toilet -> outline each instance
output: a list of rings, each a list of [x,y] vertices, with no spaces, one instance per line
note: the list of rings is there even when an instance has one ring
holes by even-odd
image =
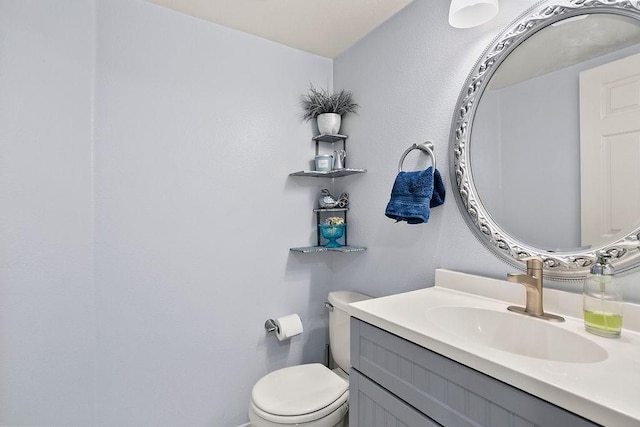
[[[343,427],[347,425],[346,415],[348,411],[349,383],[348,370],[350,366],[350,320],[346,310],[348,304],[371,298],[362,294],[345,291],[329,292],[328,298],[330,310],[329,319],[329,337],[331,354],[338,367],[332,370],[319,363],[305,364],[285,368],[269,373],[258,381],[253,388],[249,408],[249,417],[252,427],[275,427],[301,425],[305,427]]]

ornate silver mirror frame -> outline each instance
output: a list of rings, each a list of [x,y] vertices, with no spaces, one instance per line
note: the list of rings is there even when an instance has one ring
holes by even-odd
[[[540,30],[558,21],[578,15],[598,13],[608,13],[622,15],[640,20],[640,0],[567,0],[549,0],[537,4],[504,30],[488,47],[477,62],[464,85],[457,103],[451,130],[451,180],[457,184],[456,200],[467,223],[479,240],[500,258],[520,269],[524,268],[523,257],[538,256],[544,261],[546,277],[561,280],[573,280],[583,278],[595,261],[597,252],[606,252],[612,255],[617,272],[625,272],[640,266],[640,228],[635,229],[624,237],[604,246],[573,252],[551,252],[527,245],[509,235],[491,218],[478,195],[472,174],[469,152],[469,140],[478,103],[490,79],[504,59],[526,39]]]

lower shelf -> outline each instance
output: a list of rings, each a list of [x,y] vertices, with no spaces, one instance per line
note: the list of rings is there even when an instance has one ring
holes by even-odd
[[[321,246],[311,246],[309,247],[302,247],[290,248],[290,251],[304,253],[332,252],[338,252],[345,253],[354,252],[358,252],[366,250],[366,247],[348,246],[343,246],[335,248],[328,248]]]

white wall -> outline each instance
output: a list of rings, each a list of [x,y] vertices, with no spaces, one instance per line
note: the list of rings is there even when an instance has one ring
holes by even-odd
[[[334,85],[351,89],[361,105],[360,115],[347,123],[351,142],[350,154],[352,161],[369,169],[366,179],[349,183],[349,189],[354,201],[350,213],[350,239],[369,248],[365,255],[354,258],[335,258],[333,287],[359,290],[376,296],[423,287],[433,283],[434,268],[447,268],[503,279],[513,268],[492,255],[475,237],[464,221],[455,202],[449,168],[450,128],[460,91],[475,62],[499,31],[533,5],[535,1],[517,0],[501,2],[497,19],[476,28],[463,30],[450,27],[447,22],[449,2],[418,1],[412,3],[334,61]],[[439,168],[446,180],[447,200],[443,206],[432,210],[429,223],[421,225],[397,224],[383,215],[397,171],[397,160],[409,145],[429,139],[434,141]],[[640,291],[636,283],[639,276],[635,273],[620,278],[628,300],[640,300]],[[546,286],[578,292],[582,287],[580,283],[547,282]],[[425,156],[417,154],[404,164],[425,167],[428,163]]]
[[[2,280],[0,288],[0,425],[174,426],[179,425],[233,426],[245,423],[250,390],[256,380],[271,370],[293,364],[324,360],[327,318],[322,304],[330,287],[330,258],[290,255],[289,248],[313,243],[315,199],[327,181],[288,178],[288,173],[306,168],[314,153],[311,124],[301,122],[298,99],[312,81],[319,88],[332,85],[332,61],[178,14],[139,0],[47,2],[49,1],[0,1],[1,114]],[[306,333],[283,344],[264,333],[264,320],[293,312],[301,314]]]
[[[332,61],[173,12],[139,0],[98,1],[96,104],[95,128],[97,340],[96,424],[104,426],[236,426],[246,421],[250,390],[257,379],[271,370],[300,362],[323,361],[327,318],[322,304],[330,287],[329,258],[291,255],[288,248],[312,243],[314,201],[325,181],[288,177],[288,173],[306,168],[314,153],[311,125],[300,120],[299,97],[311,82],[322,88],[331,83]],[[283,344],[265,334],[264,320],[294,312],[301,315],[306,333]]]
[[[0,203],[0,377],[0,425],[90,425],[92,409],[93,302],[94,298],[91,270],[91,130],[93,58],[95,25],[92,1],[50,2],[46,1],[2,0],[0,4]]]

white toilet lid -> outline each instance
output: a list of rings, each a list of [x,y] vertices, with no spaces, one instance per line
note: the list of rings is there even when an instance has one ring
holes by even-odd
[[[266,413],[283,416],[293,416],[307,414],[318,411],[330,405],[345,394],[348,389],[348,382],[321,364],[315,363],[288,367],[270,373],[258,381],[253,388],[251,397],[255,406]]]

